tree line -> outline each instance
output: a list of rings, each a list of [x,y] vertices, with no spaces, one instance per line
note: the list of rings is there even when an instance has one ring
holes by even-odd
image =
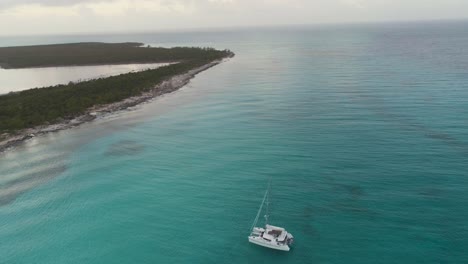
[[[186,58],[177,52],[177,56],[171,57],[174,61],[180,60],[181,62],[153,69],[137,72],[132,72],[109,77],[96,79],[82,82],[65,84],[42,88],[37,88],[8,94],[0,96],[0,133],[11,133],[21,129],[53,123],[61,119],[73,118],[83,113],[92,106],[117,102],[129,97],[137,95],[150,90],[157,84],[173,76],[183,73],[212,61],[233,55],[233,53],[227,50],[222,51],[203,48],[175,48],[171,51],[180,51],[188,56]]]

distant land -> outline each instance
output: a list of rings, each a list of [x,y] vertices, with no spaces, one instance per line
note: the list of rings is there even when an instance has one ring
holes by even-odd
[[[69,128],[94,119],[98,115],[128,108],[162,94],[174,91],[186,84],[196,74],[221,62],[226,58],[233,57],[234,53],[228,50],[218,50],[211,48],[186,47],[164,48],[145,47],[140,43],[73,43],[50,45],[14,47],[0,48],[0,65],[7,69],[21,68],[116,64],[173,62],[172,64],[158,68],[81,82],[64,84],[48,87],[38,88],[7,94],[0,96],[0,152],[36,135]]]
[[[210,48],[180,47],[171,48],[151,47],[144,47],[143,43],[130,42],[124,43],[110,43],[88,42],[86,43],[54,44],[50,45],[25,46],[11,47],[0,47],[0,67],[7,69],[42,67],[77,66],[142,63],[179,62],[189,60],[205,60],[214,59],[223,54],[228,53],[228,51],[218,51]]]

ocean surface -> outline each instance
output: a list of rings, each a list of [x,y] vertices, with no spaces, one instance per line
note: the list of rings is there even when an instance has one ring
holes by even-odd
[[[196,76],[186,87],[128,111],[121,112],[74,129],[37,137],[14,150],[0,155],[0,263],[349,263],[468,263],[468,22],[435,22],[427,23],[272,28],[180,33],[164,33],[121,35],[13,37],[0,37],[0,46],[80,41],[137,41],[160,46],[209,46],[234,50],[236,57]],[[295,236],[295,245],[289,253],[273,251],[247,243],[247,237],[270,177],[272,181],[271,223],[285,227]]]

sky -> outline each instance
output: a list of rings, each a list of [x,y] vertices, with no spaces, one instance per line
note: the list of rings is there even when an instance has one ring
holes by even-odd
[[[0,35],[72,34],[78,33],[132,32],[186,30],[231,27],[248,27],[261,26],[323,24],[398,21],[460,19],[468,19],[468,0],[0,0]]]

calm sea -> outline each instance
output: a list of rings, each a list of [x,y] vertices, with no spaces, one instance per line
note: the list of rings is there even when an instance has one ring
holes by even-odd
[[[140,41],[148,44],[166,46],[183,45],[228,48],[237,53],[236,57],[199,75],[181,90],[135,108],[74,129],[35,138],[21,147],[0,156],[0,263],[367,263],[468,263],[468,54],[468,24],[464,22],[428,23],[306,27],[238,30],[218,32],[0,38],[0,46],[79,41]],[[286,227],[297,238],[292,252],[284,254],[247,243],[247,237],[270,176],[273,181],[271,223]]]

